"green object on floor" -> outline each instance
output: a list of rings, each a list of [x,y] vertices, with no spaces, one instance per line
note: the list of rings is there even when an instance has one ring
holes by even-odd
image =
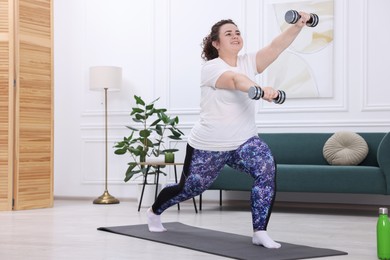
[[[379,211],[379,216],[377,224],[377,249],[378,259],[385,260],[390,260],[390,222],[388,216],[388,209],[386,208],[380,208]]]

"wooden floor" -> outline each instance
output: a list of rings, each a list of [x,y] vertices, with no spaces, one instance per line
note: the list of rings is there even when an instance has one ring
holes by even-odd
[[[0,212],[0,259],[8,260],[17,259],[53,259],[57,260],[64,259],[94,259],[156,259],[226,259],[220,257],[199,252],[105,232],[97,231],[97,227],[104,226],[113,226],[145,223],[145,207],[138,213],[136,201],[123,201],[116,205],[94,205],[91,200],[56,200],[53,208],[46,209],[6,212]],[[272,238],[279,241],[317,247],[329,248],[349,252],[347,256],[328,257],[316,259],[345,260],[363,260],[376,259],[376,240],[375,229],[377,217],[375,212],[370,211],[315,209],[280,206],[276,205],[269,224],[268,231]],[[251,215],[247,207],[233,204],[228,204],[220,210],[217,202],[204,202],[202,213],[195,214],[193,206],[190,201],[182,204],[179,212],[176,207],[169,208],[162,216],[163,222],[177,221],[190,225],[244,235],[251,236]]]

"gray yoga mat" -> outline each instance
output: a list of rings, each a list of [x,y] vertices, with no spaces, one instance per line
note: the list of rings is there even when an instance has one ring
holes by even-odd
[[[267,249],[261,246],[252,245],[251,237],[201,228],[187,225],[177,222],[164,223],[164,225],[169,231],[159,233],[149,232],[146,224],[138,225],[119,226],[109,227],[100,227],[98,230],[110,232],[114,233],[171,245],[199,251],[217,255],[235,259],[257,259],[276,260],[299,259],[341,255],[346,255],[346,252],[323,248],[318,248],[293,244],[281,242],[282,246],[280,249]]]

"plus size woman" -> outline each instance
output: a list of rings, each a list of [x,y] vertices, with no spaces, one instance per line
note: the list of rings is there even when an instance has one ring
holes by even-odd
[[[188,141],[182,176],[179,183],[169,185],[162,190],[153,205],[147,212],[148,227],[151,232],[162,232],[166,231],[161,222],[160,215],[169,207],[198,195],[207,189],[217,177],[225,164],[233,168],[251,175],[254,180],[251,196],[251,201],[253,232],[252,242],[257,245],[261,245],[267,248],[279,248],[281,245],[270,238],[266,230],[271,213],[275,195],[275,183],[276,165],[271,151],[266,143],[258,137],[255,121],[255,100],[249,99],[247,93],[250,87],[255,86],[260,87],[255,80],[256,75],[263,72],[295,39],[310,17],[307,13],[300,12],[301,17],[299,21],[280,34],[267,46],[253,53],[239,54],[243,46],[243,40],[236,24],[231,20],[221,20],[212,26],[210,34],[204,38],[202,56],[205,61],[201,71],[201,106],[200,118],[191,131]],[[264,93],[263,99],[270,101],[278,97],[278,91],[270,87],[261,87]]]

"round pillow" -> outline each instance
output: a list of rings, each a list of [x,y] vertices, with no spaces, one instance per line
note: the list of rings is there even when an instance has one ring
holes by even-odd
[[[334,165],[357,165],[363,161],[366,157],[368,153],[368,146],[365,140],[359,135],[355,133],[351,132],[345,132],[344,131],[335,133],[325,142],[323,149],[323,155],[329,164]]]

